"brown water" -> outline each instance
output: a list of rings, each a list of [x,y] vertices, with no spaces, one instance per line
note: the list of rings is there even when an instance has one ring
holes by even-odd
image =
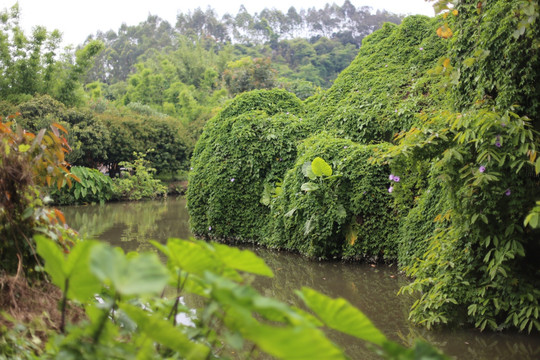
[[[391,266],[371,266],[363,264],[312,261],[296,254],[272,251],[257,247],[248,247],[264,259],[276,275],[273,279],[261,278],[254,282],[254,286],[264,295],[274,297],[289,304],[300,305],[300,301],[294,294],[294,290],[309,286],[332,297],[343,297],[360,309],[391,339],[407,344],[420,337],[432,343],[456,359],[488,359],[492,360],[515,359],[540,359],[540,334],[529,335],[513,333],[482,333],[475,330],[446,330],[430,331],[410,325],[407,321],[408,309],[412,302],[410,297],[396,294],[400,287],[407,283],[407,279]],[[152,201],[66,207],[62,208],[68,223],[84,237],[105,240],[128,251],[153,249],[147,240],[152,239],[164,242],[170,237],[190,238],[189,219],[183,198],[170,198],[164,201]],[[363,342],[343,334],[330,333],[330,337],[340,345],[352,359],[378,359],[364,346]]]

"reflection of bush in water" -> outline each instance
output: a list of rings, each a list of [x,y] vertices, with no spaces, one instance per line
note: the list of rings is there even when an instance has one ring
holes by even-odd
[[[180,198],[171,198],[167,200],[121,203],[111,203],[103,205],[72,206],[63,208],[68,223],[85,238],[100,239],[121,247],[127,251],[147,249],[154,249],[147,241],[153,239],[159,241],[164,241],[169,237],[182,237],[186,238],[190,236],[187,213],[185,206],[185,200]]]

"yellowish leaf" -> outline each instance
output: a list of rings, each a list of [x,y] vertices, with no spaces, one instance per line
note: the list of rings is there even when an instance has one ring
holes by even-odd
[[[56,215],[56,216],[62,223],[63,224],[67,223],[66,222],[64,215],[61,211],[55,208],[54,211]]]
[[[450,59],[448,58],[446,58],[443,63],[443,65],[446,69],[447,68],[450,66]]]
[[[446,24],[442,26],[437,29],[437,35],[442,38],[448,39],[448,38],[452,37],[453,33],[451,29],[449,27],[447,23]]]
[[[61,125],[57,123],[53,123],[52,126],[53,126],[64,132],[66,134],[68,133],[66,129]]]

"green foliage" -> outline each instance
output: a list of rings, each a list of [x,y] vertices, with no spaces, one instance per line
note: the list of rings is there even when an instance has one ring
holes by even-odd
[[[155,169],[151,168],[145,154],[139,153],[134,154],[136,159],[132,162],[120,162],[120,166],[124,168],[121,174],[120,178],[115,178],[113,182],[113,192],[115,198],[125,200],[140,200],[146,198],[154,198],[167,195],[167,187],[162,184],[160,180],[154,178]]]
[[[302,104],[295,96],[282,90],[254,91],[240,95],[218,115],[207,123],[204,132],[196,146],[192,160],[187,197],[193,231],[198,235],[231,239],[237,238],[249,241],[263,237],[269,209],[259,202],[265,183],[277,183],[296,157],[296,142],[305,136],[306,132],[301,118]]]
[[[64,136],[64,128],[58,124],[53,124],[50,130],[43,129],[37,134],[25,131],[20,126],[16,126],[11,122],[0,122],[0,235],[2,239],[0,246],[0,272],[14,274],[22,270],[27,271],[26,275],[30,277],[35,275],[34,266],[39,264],[31,239],[32,235],[38,232],[46,233],[67,248],[71,233],[56,225],[63,225],[65,221],[62,212],[50,210],[44,208],[47,199],[39,192],[40,187],[56,185],[59,189],[65,184],[71,185],[73,180],[78,178],[69,172],[64,156],[69,146]],[[16,116],[10,116],[7,120],[13,120]]]
[[[195,141],[183,124],[172,118],[161,114],[139,113],[128,106],[120,109],[108,108],[100,114],[96,114],[96,120],[105,125],[111,142],[105,147],[106,159],[101,163],[107,166],[110,174],[114,176],[120,173],[120,161],[135,161],[134,153],[147,153],[146,158],[158,173],[168,173],[187,168],[187,162]],[[148,152],[151,148],[156,151]]]
[[[32,327],[28,327],[21,324],[17,324],[15,320],[10,318],[7,314],[1,312],[0,316],[4,321],[7,320],[13,324],[13,326],[10,330],[6,325],[0,325],[0,360],[31,360],[35,359],[35,355],[41,351],[41,341]]]
[[[95,56],[105,46],[99,41],[94,41],[77,51],[75,55],[67,53],[62,59],[58,50],[61,39],[61,33],[57,30],[49,32],[42,26],[35,26],[30,37],[26,36],[19,24],[19,5],[17,3],[9,9],[2,9],[0,13],[0,64],[0,96],[13,102],[17,103],[26,98],[27,95],[48,94],[67,105],[71,106],[82,101],[83,95],[81,82],[82,77],[90,66]]]
[[[540,56],[538,52],[540,34],[538,1],[529,1],[516,0],[512,1],[496,1],[484,4],[479,11],[475,2],[463,1],[456,8],[459,12],[451,26],[459,30],[453,43],[454,52],[450,58],[454,69],[451,83],[453,88],[454,106],[457,111],[462,111],[470,106],[473,101],[481,101],[494,106],[498,109],[505,110],[516,104],[522,105],[515,112],[535,120],[540,118],[540,86],[537,81],[540,65]],[[540,125],[535,124],[535,129],[540,130]]]
[[[535,206],[527,216],[524,221],[524,226],[530,225],[531,228],[539,228],[540,226],[540,201],[537,201]]]
[[[431,327],[443,323],[469,323],[481,329],[502,329],[511,327],[529,331],[540,328],[538,295],[538,230],[522,226],[539,194],[536,162],[540,136],[536,129],[538,121],[538,102],[530,97],[537,89],[538,68],[537,45],[538,22],[532,21],[526,32],[516,37],[516,27],[524,13],[523,1],[494,1],[478,7],[476,3],[460,2],[443,29],[438,32],[448,38],[454,33],[448,57],[441,60],[445,70],[440,83],[450,89],[447,93],[450,111],[438,111],[424,116],[424,121],[419,128],[413,128],[401,136],[399,145],[391,149],[392,166],[428,179],[428,186],[418,183],[396,192],[398,202],[418,196],[401,229],[401,258],[407,272],[415,280],[401,291],[421,293],[411,312],[412,321]],[[428,174],[410,165],[431,163]],[[424,231],[418,244],[411,244],[413,238]],[[407,259],[407,255],[414,255],[417,259]],[[516,70],[524,75],[517,79]],[[527,55],[527,64],[521,62]],[[493,23],[499,24],[494,32]]]
[[[393,245],[393,237],[398,223],[387,188],[389,171],[386,166],[369,164],[369,160],[378,153],[387,149],[389,145],[360,145],[344,139],[334,138],[325,134],[306,139],[300,146],[296,163],[286,172],[281,189],[281,194],[271,201],[271,237],[262,241],[273,247],[282,247],[300,252],[311,257],[324,258],[381,259],[392,260],[396,255]]]
[[[423,16],[412,16],[406,18],[401,25],[386,23],[382,29],[365,38],[356,58],[347,69],[342,72],[328,91],[317,95],[308,108],[311,114],[310,119],[316,129],[325,129],[335,132],[338,136],[351,139],[364,144],[391,140],[396,132],[409,129],[416,121],[415,114],[435,106],[442,101],[437,94],[429,77],[423,77],[426,72],[444,52],[446,46],[434,33],[439,20]]]
[[[64,291],[65,299],[78,299],[89,320],[76,326],[61,324],[61,334],[49,333],[50,339],[43,357],[74,357],[83,359],[114,355],[119,358],[145,357],[150,359],[169,358],[206,359],[211,353],[214,358],[228,358],[228,350],[232,351],[242,358],[263,353],[282,359],[347,359],[346,355],[328,339],[323,331],[325,327],[344,332],[377,346],[379,352],[389,359],[423,359],[417,351],[422,350],[433,359],[446,359],[441,353],[427,344],[416,345],[414,349],[408,349],[387,339],[364,314],[343,299],[332,299],[306,287],[297,293],[314,315],[259,294],[244,282],[252,275],[274,276],[263,261],[250,251],[194,240],[169,239],[166,245],[153,242],[166,258],[167,267],[160,262],[155,253],[125,254],[122,250],[95,242],[80,241],[73,248],[71,253],[65,256],[55,243],[40,236],[37,240],[39,253],[45,261],[45,270]],[[69,288],[76,278],[81,282],[103,287],[99,294],[102,305],[97,306],[95,298],[88,296],[95,288]],[[194,307],[185,305],[194,295],[200,299]],[[174,292],[166,292],[163,298],[158,297],[169,283]],[[33,348],[28,345],[22,344],[22,354]]]
[[[75,166],[70,169],[71,173],[78,177],[79,182],[75,182],[71,188],[64,187],[59,190],[52,188],[51,191],[51,195],[56,203],[64,205],[69,204],[98,203],[103,203],[111,199],[113,194],[113,182],[109,176],[105,175],[98,170],[84,167],[79,167]]]
[[[240,93],[257,89],[272,89],[275,85],[275,73],[271,67],[270,59],[257,58],[253,59],[246,57],[239,60],[229,63],[223,75],[226,86],[229,92],[233,96]]]

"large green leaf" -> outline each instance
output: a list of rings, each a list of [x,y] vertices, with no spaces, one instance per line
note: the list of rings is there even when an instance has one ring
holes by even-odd
[[[319,359],[323,360],[342,359],[346,358],[342,351],[329,340],[326,337],[323,332],[318,329],[310,327],[274,327],[267,325],[258,324],[258,325],[250,327],[248,331],[243,334],[246,338],[254,342],[263,350],[269,354],[281,359],[299,359],[312,360]]]
[[[150,316],[143,310],[135,306],[124,303],[119,306],[137,325],[142,335],[150,338],[154,341],[167,347],[177,352],[182,358],[189,359],[206,359],[210,351],[210,349],[201,343],[196,342],[189,339],[184,332],[182,332],[180,327],[176,327],[157,316]]]
[[[272,271],[260,257],[248,250],[243,250],[225,245],[215,243],[213,246],[219,259],[226,265],[234,269],[255,274],[269,277],[273,277],[274,275]]]
[[[311,167],[314,174],[319,177],[323,176],[323,175],[327,177],[331,176],[333,172],[331,167],[326,161],[319,157],[316,157],[312,162]]]
[[[101,290],[101,285],[98,279],[90,270],[90,259],[91,249],[98,244],[97,242],[84,240],[79,242],[72,248],[65,265],[66,272],[70,279],[68,294],[68,298],[77,299],[82,301],[90,299]]]
[[[316,314],[328,327],[345,333],[375,344],[381,346],[387,341],[385,335],[381,333],[363,313],[352,305],[346,300],[342,298],[334,299],[328,297],[310,288],[303,287],[301,291],[296,293],[301,297],[308,307],[312,309]]]
[[[319,189],[319,185],[315,183],[311,182],[306,182],[301,185],[301,190],[304,191],[308,192],[317,190]]]
[[[89,261],[91,248],[98,243],[91,241],[80,241],[70,250],[69,254],[65,255],[57,243],[43,236],[35,236],[38,254],[45,260],[45,269],[50,276],[54,284],[58,286],[61,290],[65,292],[66,279],[68,282],[67,297],[73,299],[83,301],[87,300],[100,291],[101,286],[98,280],[90,271],[90,266]]]
[[[174,238],[169,238],[166,247],[168,250],[169,259],[174,265],[187,272],[202,276],[205,271],[218,271],[219,263],[215,261],[209,249],[194,241],[191,241]]]
[[[169,274],[166,268],[161,263],[157,255],[153,253],[133,254],[126,256],[120,248],[115,248],[105,245],[100,245],[92,249],[90,264],[91,270],[101,281],[114,287],[117,292],[123,295],[131,295],[154,294],[161,293],[167,283],[169,278]]]
[[[44,270],[50,275],[52,282],[56,285],[63,291],[65,291],[65,282],[66,276],[64,267],[65,265],[65,259],[62,251],[56,243],[42,235],[37,235],[34,237],[36,244],[36,251],[44,259]]]
[[[312,163],[308,161],[309,162],[305,162],[302,167],[302,171],[303,175],[307,177],[312,180],[316,180],[316,176],[313,172],[312,167]]]

